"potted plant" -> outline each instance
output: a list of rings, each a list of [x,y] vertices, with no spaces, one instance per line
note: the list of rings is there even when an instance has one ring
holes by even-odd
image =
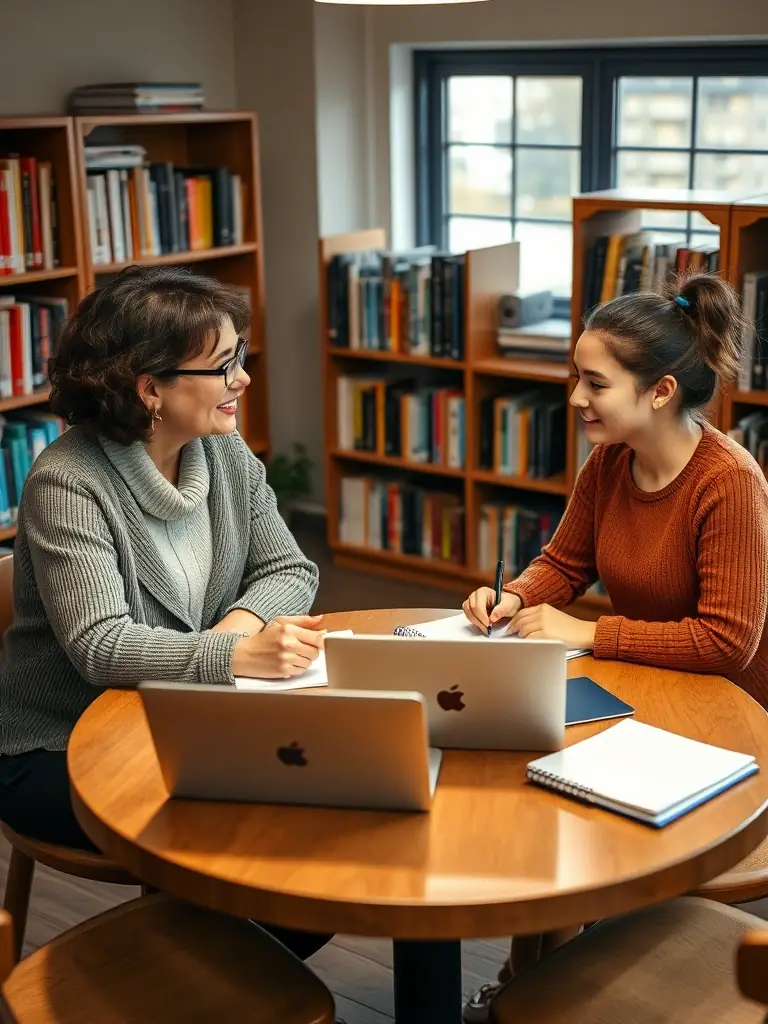
[[[293,455],[277,454],[266,466],[267,481],[275,493],[280,514],[288,522],[290,518],[293,504],[300,499],[308,497],[312,492],[311,473],[313,465],[305,445],[296,441],[293,446]]]

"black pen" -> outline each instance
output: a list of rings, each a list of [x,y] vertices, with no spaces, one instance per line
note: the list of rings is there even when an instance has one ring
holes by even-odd
[[[497,565],[495,583],[495,601],[494,608],[500,604],[503,590],[504,571],[505,565],[503,559],[499,559]],[[490,638],[492,628],[490,622],[486,633]]]

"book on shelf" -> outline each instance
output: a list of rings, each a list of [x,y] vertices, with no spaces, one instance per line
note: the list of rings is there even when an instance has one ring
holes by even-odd
[[[503,355],[520,358],[550,359],[560,361],[567,361],[570,353],[571,325],[569,320],[552,318],[533,325],[515,328],[499,327],[497,338],[499,348]]]
[[[87,199],[90,245],[94,265],[128,262],[169,253],[196,251],[242,243],[244,239],[244,214],[246,202],[246,186],[241,176],[223,167],[203,168],[178,167],[170,163],[150,163],[140,166],[107,168],[87,171]]]
[[[481,469],[493,472],[500,476],[526,476],[537,479],[550,477],[562,472],[566,462],[565,440],[566,422],[566,406],[563,399],[554,399],[539,391],[532,390],[513,395],[485,397],[480,403],[480,446],[479,457]]]
[[[0,398],[30,395],[46,386],[48,360],[55,347],[59,334],[68,317],[68,301],[59,297],[36,297],[25,295],[19,298],[8,294],[0,294]]]
[[[111,112],[124,113],[151,113],[201,110],[204,105],[204,96],[200,83],[167,83],[125,82],[121,83],[102,83],[77,87],[69,94],[69,110],[77,116],[88,113],[99,114]]]
[[[66,429],[63,421],[52,413],[33,409],[22,409],[0,417],[0,528],[7,528],[15,525],[23,486],[33,462],[44,448],[55,440]]]
[[[464,563],[464,509],[459,496],[404,482],[369,476],[343,476],[340,481],[340,503],[339,538],[342,543],[357,547],[460,564]]]
[[[690,272],[715,272],[719,269],[720,255],[718,245],[704,245],[692,247],[677,243],[660,244],[654,241],[653,233],[648,231],[606,235],[596,238],[585,255],[582,308],[586,311],[623,294],[639,291],[658,290],[675,275]]]
[[[329,260],[327,268],[327,315],[329,344],[335,347],[461,360],[464,353],[464,290],[465,256],[436,253],[431,246],[403,254],[375,251],[336,255]]]
[[[742,392],[753,390],[764,390],[768,388],[768,375],[765,370],[768,359],[768,270],[758,270],[745,273],[742,284],[742,307],[746,322],[742,334],[742,345],[737,382],[737,389]]]
[[[744,447],[753,457],[765,474],[768,469],[768,409],[757,409],[740,418],[729,431],[728,435]]]
[[[478,523],[478,568],[483,572],[493,572],[499,559],[504,559],[506,573],[510,579],[518,575],[540,554],[542,549],[551,539],[563,514],[563,502],[557,503],[550,500],[532,501],[523,503],[487,502],[481,505]]]
[[[59,263],[59,242],[55,184],[52,163],[29,156],[12,155],[0,159],[0,276],[55,268]]]
[[[382,378],[355,376],[340,376],[337,380],[337,440],[339,448],[404,459],[414,463],[427,463],[461,470],[465,462],[465,401],[462,392],[452,388],[419,386],[413,381],[389,381]]]

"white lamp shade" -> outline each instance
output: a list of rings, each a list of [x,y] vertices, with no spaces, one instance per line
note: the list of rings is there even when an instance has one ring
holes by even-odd
[[[316,2],[332,4],[339,4],[363,6],[419,6],[487,2],[487,0],[316,0]]]

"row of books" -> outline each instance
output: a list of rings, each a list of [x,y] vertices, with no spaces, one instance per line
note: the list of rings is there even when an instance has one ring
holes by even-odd
[[[411,484],[368,476],[344,476],[340,482],[340,503],[339,536],[341,542],[357,547],[461,564],[465,561],[464,538],[464,509],[460,498],[454,494],[430,490]]]
[[[13,295],[0,294],[0,398],[29,395],[47,386],[48,360],[55,347],[59,334],[68,316],[68,304],[66,299],[57,297],[32,297],[25,295],[17,300]]]
[[[586,254],[583,296],[583,309],[588,310],[615,297],[635,291],[658,290],[673,275],[689,272],[716,272],[719,268],[720,253],[718,245],[691,247],[680,244],[655,244],[651,233],[643,231],[634,233],[616,234],[597,237]]]
[[[538,391],[533,390],[511,396],[490,396],[481,401],[479,467],[502,476],[526,476],[537,479],[550,477],[564,471],[566,462],[565,440],[566,424],[566,405],[562,399],[554,399]]]
[[[53,414],[31,409],[17,411],[10,415],[0,417],[0,528],[7,528],[15,525],[23,486],[32,464],[43,449],[55,440],[65,429],[63,422]]]
[[[562,516],[564,504],[542,501],[524,505],[489,502],[481,505],[478,528],[478,568],[483,572],[494,572],[498,559],[504,559],[506,573],[510,579],[518,575],[540,554],[541,550],[551,539]]]
[[[765,473],[768,468],[768,409],[759,409],[749,413],[736,422],[728,432],[729,435],[745,448],[756,460]]]
[[[742,345],[737,382],[738,391],[761,390],[768,389],[768,371],[765,366],[768,362],[768,270],[748,272],[744,274],[742,290],[742,306],[746,319],[742,340]]]
[[[36,270],[53,268],[59,264],[59,244],[56,197],[52,163],[38,160],[34,157],[14,155],[0,160],[0,275],[20,274]]]
[[[170,163],[151,163],[147,166],[121,167],[97,171],[89,170],[87,176],[87,198],[91,252],[94,265],[103,265],[171,253],[201,250],[242,243],[244,239],[245,184],[240,176],[223,167],[194,169],[178,167]]]
[[[437,253],[432,246],[402,254],[373,251],[333,256],[327,267],[328,338],[330,345],[355,350],[371,350],[461,360],[464,352],[464,294],[465,256]]]
[[[419,387],[412,381],[391,382],[375,378],[343,376],[337,379],[337,436],[339,448],[374,453],[378,455],[402,458],[415,463],[426,463],[460,469],[465,465],[465,398],[459,390],[442,387]]]

